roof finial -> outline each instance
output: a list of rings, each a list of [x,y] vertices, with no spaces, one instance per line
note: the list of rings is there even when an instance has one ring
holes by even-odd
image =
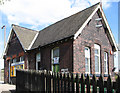
[[[1,29],[4,29],[4,47],[5,49],[6,41],[6,26],[4,24]]]

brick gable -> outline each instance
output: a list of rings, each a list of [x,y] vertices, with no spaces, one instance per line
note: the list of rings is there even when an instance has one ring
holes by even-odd
[[[90,66],[91,70],[91,74],[95,74],[95,67],[94,52],[94,45],[95,43],[100,45],[101,49],[101,59],[100,63],[101,71],[102,75],[104,72],[104,51],[106,51],[107,52],[109,57],[108,58],[109,62],[108,66],[109,64],[108,68],[109,66],[109,74],[111,74],[112,69],[114,66],[113,55],[110,55],[110,51],[112,51],[112,47],[107,36],[105,29],[102,27],[98,29],[97,27],[96,29],[97,21],[95,19],[99,18],[99,17],[98,13],[94,13],[96,14],[94,15],[89,23],[90,24],[87,24],[85,28],[84,28],[82,32],[78,37],[78,38],[74,40],[73,45],[73,61],[74,67],[73,65],[74,72],[86,73],[85,72],[85,55],[84,48],[87,47],[85,46],[90,47],[91,55],[91,68]],[[102,24],[100,21],[99,24]]]

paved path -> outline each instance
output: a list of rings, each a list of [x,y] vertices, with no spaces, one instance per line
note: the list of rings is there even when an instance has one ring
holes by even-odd
[[[14,93],[15,91],[15,87],[16,89],[15,85],[5,84],[3,84],[3,81],[0,81],[0,93]]]

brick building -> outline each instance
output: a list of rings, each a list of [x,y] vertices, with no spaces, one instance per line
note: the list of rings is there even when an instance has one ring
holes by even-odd
[[[57,72],[65,70],[68,70],[69,72],[73,72],[89,74],[96,74],[97,77],[101,74],[105,76],[112,73],[112,69],[114,66],[114,57],[113,52],[117,51],[117,47],[115,41],[108,23],[103,11],[99,3],[96,4],[75,14],[51,25],[40,31],[36,31],[32,30],[22,27],[16,25],[12,25],[12,27],[8,40],[4,53],[4,57],[5,61],[4,60],[5,68],[5,82],[13,82],[16,75],[15,71],[16,71],[17,67],[19,69],[34,69],[38,70],[41,69],[45,69]]]

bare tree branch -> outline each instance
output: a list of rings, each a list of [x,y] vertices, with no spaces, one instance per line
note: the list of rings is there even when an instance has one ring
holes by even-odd
[[[11,1],[9,0],[0,0],[0,5],[4,4],[6,1]]]

